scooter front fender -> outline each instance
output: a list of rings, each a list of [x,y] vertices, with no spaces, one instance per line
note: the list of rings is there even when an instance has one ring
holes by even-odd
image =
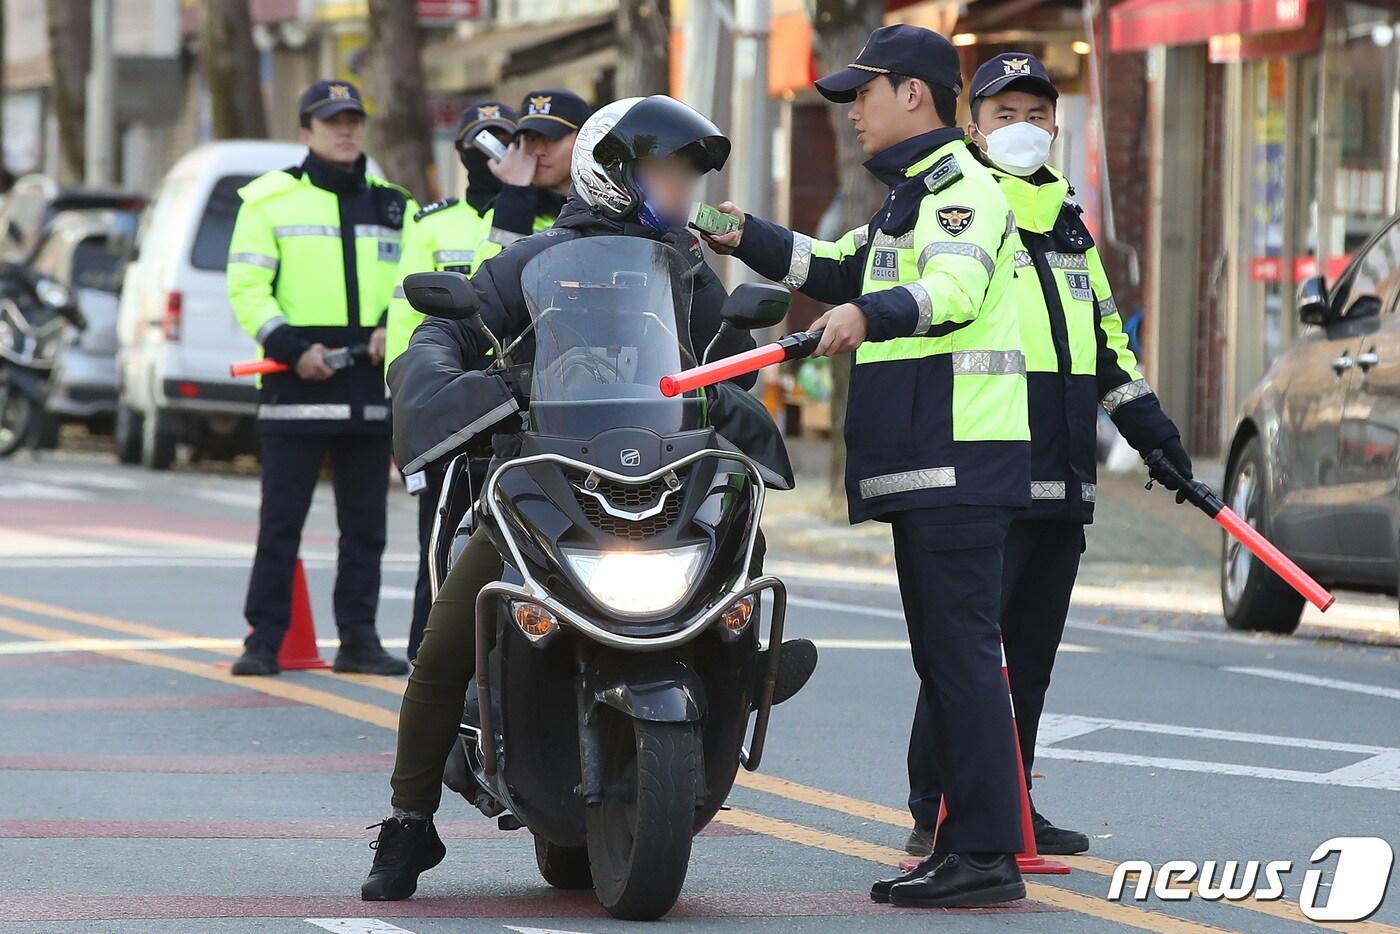
[[[606,705],[634,719],[651,722],[697,722],[702,718],[705,707],[705,695],[702,682],[695,672],[680,662],[647,659],[638,655],[626,655],[621,658],[605,655],[591,661],[584,674],[585,693],[597,704]]]

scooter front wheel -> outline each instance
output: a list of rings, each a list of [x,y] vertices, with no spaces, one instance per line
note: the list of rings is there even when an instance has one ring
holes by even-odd
[[[25,445],[32,431],[35,423],[36,410],[33,400],[7,382],[0,381],[0,457],[9,457]]]
[[[639,721],[605,708],[601,722],[604,790],[602,803],[587,810],[587,845],[595,891],[600,902],[611,915],[624,920],[655,920],[670,910],[680,894],[687,873],[693,835],[699,777],[699,738],[696,724]]]

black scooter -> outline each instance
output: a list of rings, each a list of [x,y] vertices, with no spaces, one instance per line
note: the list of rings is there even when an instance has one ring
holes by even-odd
[[[507,829],[526,827],[534,834],[538,870],[556,888],[593,888],[602,906],[619,919],[651,920],[671,910],[685,882],[693,836],[715,816],[732,788],[738,769],[759,767],[781,660],[787,589],[775,576],[749,577],[765,492],[764,472],[754,460],[717,440],[702,392],[664,399],[658,379],[695,362],[690,347],[688,265],[670,247],[641,238],[601,237],[565,241],[540,252],[521,272],[533,323],[528,334],[504,349],[481,320],[471,282],[455,272],[409,275],[404,289],[413,306],[428,315],[473,320],[498,349],[492,368],[529,399],[519,455],[496,466],[479,497],[461,490],[469,474],[463,454],[448,469],[439,513],[452,517],[455,501],[476,503],[461,527],[440,518],[433,551],[434,582],[442,580],[454,550],[444,545],[478,522],[505,559],[505,574],[481,592],[477,605],[476,676],[449,785]],[[791,296],[780,287],[752,284],[738,287],[723,309],[727,328],[772,327],[785,315]],[[771,605],[767,652],[759,653],[760,598]],[[517,349],[527,340],[535,345],[532,359]]]
[[[69,289],[60,283],[14,264],[0,264],[0,457],[9,457],[30,441],[41,421],[49,381],[65,327],[83,328],[85,323]]]

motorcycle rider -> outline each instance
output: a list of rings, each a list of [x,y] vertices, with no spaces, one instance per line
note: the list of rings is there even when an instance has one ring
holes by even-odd
[[[520,284],[522,268],[539,252],[570,237],[627,236],[656,240],[675,248],[691,266],[691,345],[703,349],[719,334],[712,356],[719,357],[754,347],[747,331],[719,331],[726,290],[705,261],[697,238],[682,227],[703,174],[722,168],[731,146],[711,122],[687,106],[664,95],[620,100],[600,109],[580,129],[571,164],[574,190],[552,229],[518,241],[480,267],[472,282],[480,298],[483,323],[505,344],[524,332],[531,321]],[[391,783],[393,814],[381,823],[373,866],[360,892],[364,900],[400,900],[414,894],[419,874],[441,862],[446,852],[431,820],[440,802],[444,766],[457,737],[467,688],[474,674],[475,600],[482,587],[499,578],[503,562],[488,538],[480,531],[472,535],[435,600],[400,712],[398,750]],[[388,376],[397,415],[396,456],[406,474],[449,456],[475,436],[494,432],[497,457],[508,458],[519,405],[511,388],[498,374],[478,370],[491,347],[486,336],[470,323],[430,317],[416,330],[407,351],[392,364]],[[775,474],[791,476],[780,433],[749,394],[721,385],[712,396],[711,420],[730,443],[738,445]],[[815,648],[803,639],[785,644],[775,703],[797,692],[815,667]],[[746,390],[756,379],[752,375],[736,380]],[[754,563],[761,562],[761,537]]]

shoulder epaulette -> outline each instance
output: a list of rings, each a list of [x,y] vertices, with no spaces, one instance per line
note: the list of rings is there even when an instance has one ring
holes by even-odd
[[[255,178],[238,190],[239,198],[246,204],[254,203],[295,188],[299,181],[300,172],[298,167],[269,172]]]
[[[416,222],[421,220],[425,217],[443,210],[452,206],[458,203],[460,199],[453,197],[447,197],[431,203],[423,207],[413,215],[413,220]]]
[[[949,187],[963,177],[963,173],[954,155],[950,153],[938,160],[924,176],[925,183],[930,193],[937,193]]]

